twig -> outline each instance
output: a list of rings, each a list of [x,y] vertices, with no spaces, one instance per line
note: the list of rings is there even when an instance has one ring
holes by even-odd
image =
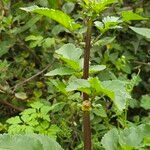
[[[134,63],[142,65],[149,65],[150,67],[150,62],[147,62],[146,64],[146,62],[134,61]]]
[[[1,85],[0,86],[0,91],[1,93],[5,93],[5,91]]]
[[[19,86],[21,86],[30,81],[36,77],[40,75],[50,67],[51,67],[51,64],[48,65],[42,70],[36,74],[27,79],[26,79],[23,81],[15,85],[13,89],[13,94]]]
[[[22,112],[24,109],[25,108],[17,107],[13,105],[7,101],[2,100],[4,101],[0,100],[0,103],[10,107],[20,112]]]
[[[99,35],[92,41],[91,45],[94,45],[99,39],[102,35],[101,33],[100,35]]]

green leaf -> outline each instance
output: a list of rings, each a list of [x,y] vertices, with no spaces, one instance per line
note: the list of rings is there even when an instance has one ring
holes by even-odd
[[[43,37],[39,35],[38,36],[32,35],[30,35],[26,37],[25,40],[26,41],[39,41],[43,40]]]
[[[66,14],[59,10],[50,9],[42,7],[35,6],[31,6],[29,7],[21,8],[21,9],[26,11],[28,12],[32,12],[40,14],[46,16],[55,21],[59,23],[71,31],[75,30],[81,27],[80,26],[79,24],[78,24]]]
[[[58,6],[58,1],[56,0],[48,0],[49,6],[52,8],[57,8]]]
[[[127,92],[126,90],[126,86],[125,82],[123,82],[119,80],[113,80],[111,81],[106,81],[102,82],[103,87],[106,89],[111,91],[115,93],[114,94],[113,96],[109,95],[107,96],[111,96],[110,97],[113,101],[115,105],[119,111],[124,111],[122,110],[126,108],[126,103],[128,98],[130,98],[130,96]]]
[[[13,30],[12,29],[12,33],[17,34],[21,33],[27,30],[31,27],[38,21],[41,19],[41,16],[39,15],[32,17],[25,25],[19,28],[17,28]]]
[[[102,144],[105,149],[106,150],[121,150],[121,149],[118,142],[119,136],[118,138],[118,133],[117,129],[113,128],[115,129],[113,129],[107,132],[104,136],[101,141]]]
[[[77,71],[75,72],[78,72],[82,70],[83,66],[82,63],[83,65],[83,59],[82,58],[77,61],[78,60],[73,61],[75,60],[65,59],[67,58],[61,58],[67,65],[68,66],[75,70]]]
[[[47,115],[50,110],[51,110],[51,106],[45,106],[47,105],[41,107],[40,112],[46,115],[46,113]]]
[[[93,112],[98,116],[106,118],[104,117],[107,117],[106,111],[105,110],[101,104],[96,104],[98,105],[94,106]]]
[[[90,66],[89,71],[91,73],[95,73],[103,70],[107,67],[104,65],[92,65],[94,66]]]
[[[8,69],[9,65],[7,60],[2,60],[4,61],[0,60],[0,72],[6,72]]]
[[[89,0],[83,0],[87,6],[89,4]]]
[[[135,32],[147,38],[150,38],[150,29],[148,28],[142,28],[134,27],[130,26],[130,30],[131,29]]]
[[[135,13],[134,13],[130,10],[128,11],[123,11],[122,14],[123,20],[126,21],[139,20],[148,20],[148,18],[145,18]]]
[[[119,142],[122,148],[125,149],[130,149],[128,150],[132,149],[130,150],[135,149],[139,149],[142,145],[143,147],[143,139],[150,137],[150,125],[148,124],[141,124],[141,125],[128,128],[125,128],[127,129],[121,131],[119,137]]]
[[[19,93],[15,93],[15,97],[19,99],[23,100],[27,99],[27,97],[26,93],[22,92],[17,92]]]
[[[66,91],[66,87],[65,83],[59,80],[53,79],[54,80],[50,80],[53,85],[61,92],[65,94],[67,94]]]
[[[28,115],[23,115],[22,114],[21,119],[24,123],[28,123],[29,122],[32,120],[32,117]]]
[[[90,79],[88,80],[92,89],[94,89],[98,95],[101,95],[102,93],[113,99],[114,99],[114,92],[112,90],[105,88],[100,80],[96,77],[92,78],[88,78]]]
[[[6,149],[13,150],[28,150],[26,149],[31,150],[42,150],[43,148],[42,144],[37,140],[36,139],[32,139],[32,138],[28,136],[19,135],[11,136],[13,135],[9,135],[3,134],[5,135],[0,135],[0,150],[8,150]]]
[[[22,123],[22,122],[19,116],[14,117],[10,118],[6,121],[6,122],[10,124],[17,124]]]
[[[36,102],[34,102],[30,104],[32,108],[39,109],[43,106],[44,106],[44,104],[38,101]]]
[[[149,122],[146,124],[142,124],[138,126],[138,129],[137,129],[142,139],[144,139],[150,137],[150,126]]]
[[[21,135],[14,135],[2,134],[4,135],[0,135],[0,150],[9,150],[7,149],[12,150],[50,150],[48,149],[55,150],[63,150],[57,142],[47,136],[35,134]]]
[[[69,83],[69,84],[66,88],[67,91],[70,92],[68,91],[81,90],[82,92],[82,89],[90,88],[90,85],[88,81],[84,79],[77,79],[73,81]]]
[[[142,141],[142,139],[137,129],[137,127],[133,127],[129,128],[128,130],[128,128],[122,131],[120,134],[119,138],[119,142],[122,148],[125,149],[130,149],[128,150],[132,149],[130,150],[134,149],[134,148],[139,146]]]
[[[82,54],[82,50],[78,48],[76,48],[74,44],[70,43],[64,45],[63,46],[55,52],[59,55],[60,55],[60,57],[63,61],[67,63],[68,66],[69,64],[69,66],[77,71],[81,70],[82,68],[81,63],[82,65],[82,59],[80,59],[80,58]]]
[[[25,40],[26,41],[31,41],[29,47],[32,48],[36,47],[37,46],[41,46],[43,41],[43,37],[39,35],[38,36],[32,35],[30,35],[26,37]]]
[[[76,48],[74,44],[70,43],[63,45],[60,49],[56,50],[56,53],[60,55],[64,58],[71,60],[78,61],[82,54],[82,50],[78,48]]]
[[[87,80],[89,81],[91,88],[93,88],[97,93],[101,92],[102,86],[102,84],[100,80],[96,77],[92,78],[92,77]]]
[[[62,8],[62,9],[65,13],[69,14],[74,10],[75,6],[75,4],[71,2],[68,2],[64,4]]]
[[[140,106],[146,110],[149,110],[150,108],[150,95],[146,94],[147,95],[143,95],[141,99],[141,103]]]
[[[63,102],[59,102],[55,104],[53,104],[50,108],[50,110],[53,112],[57,112],[62,110],[65,105],[65,103]]]
[[[7,53],[8,53],[8,52],[11,46],[12,47],[14,43],[11,39],[9,39],[5,41],[1,41],[0,44],[0,57]]]
[[[56,139],[57,138],[56,134],[60,131],[60,128],[56,125],[51,125],[47,132],[48,132],[48,135],[53,138]]]
[[[58,68],[49,72],[44,75],[47,76],[52,76],[61,75],[59,76],[67,75],[71,75],[75,73],[76,72],[72,69],[67,67],[60,67],[62,68]]]
[[[98,21],[96,21],[94,22],[96,27],[103,33],[110,29],[122,28],[122,27],[118,25],[118,24],[122,22],[119,17],[112,16],[108,16],[104,18],[103,18],[102,22]]]
[[[98,14],[102,11],[106,9],[108,5],[112,4],[116,2],[116,0],[105,0],[95,1],[85,0],[83,1],[87,4],[85,5],[88,5],[89,9],[90,8]]]
[[[20,113],[23,115],[28,115],[35,114],[36,113],[36,109],[29,108],[27,109],[26,109],[22,112]]]
[[[146,144],[144,143],[144,139],[148,139],[150,136],[150,125],[148,124],[142,124],[138,126],[132,126],[128,128],[123,129],[125,130],[120,129],[116,130],[118,129],[114,128],[107,132],[104,136],[101,141],[102,144],[105,149],[106,150],[128,150],[139,149],[141,150],[141,146],[142,148],[146,148]]]
[[[66,28],[65,28],[59,24],[53,27],[51,33],[53,34],[51,35],[57,36],[59,33],[64,32],[68,32]]]
[[[48,48],[55,45],[55,38],[48,38],[44,39],[44,40],[43,44],[42,44],[44,48]]]
[[[101,39],[96,42],[95,45],[103,46],[111,43],[115,40],[116,37],[105,37]]]

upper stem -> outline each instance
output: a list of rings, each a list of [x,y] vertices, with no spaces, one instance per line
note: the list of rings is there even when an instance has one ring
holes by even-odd
[[[85,37],[85,43],[84,56],[84,60],[83,75],[83,79],[88,79],[89,75],[89,64],[90,56],[91,40],[91,35],[92,21],[93,20],[89,19],[87,21],[87,31]],[[83,111],[83,124],[84,140],[84,150],[91,150],[92,145],[91,142],[91,134],[90,119],[90,112],[89,110],[87,111]],[[83,101],[85,101],[89,102],[89,95],[85,93],[83,93]]]

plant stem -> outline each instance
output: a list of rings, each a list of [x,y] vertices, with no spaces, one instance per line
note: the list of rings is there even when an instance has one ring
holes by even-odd
[[[87,79],[89,76],[89,62],[90,56],[91,40],[91,35],[92,21],[93,20],[89,19],[87,21],[87,31],[85,37],[85,43],[84,56],[84,60],[83,75],[83,79]],[[84,150],[91,150],[92,145],[91,142],[91,134],[90,119],[90,112],[89,110],[85,111],[84,109],[83,114],[83,124],[84,140]],[[83,99],[84,103],[86,101],[90,103],[89,100],[89,95],[85,93],[83,93]]]

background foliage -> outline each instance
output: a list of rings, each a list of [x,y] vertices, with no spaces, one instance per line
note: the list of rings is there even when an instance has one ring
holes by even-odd
[[[150,51],[149,46],[150,36],[149,25],[150,7],[150,2],[145,0],[121,0],[109,6],[102,14],[97,17],[96,14],[101,8],[94,4],[91,6],[95,10],[94,23],[92,35],[92,42],[90,72],[91,78],[87,81],[81,80],[82,74],[82,69],[84,41],[84,34],[86,30],[84,17],[91,14],[83,3],[84,2],[73,0],[30,0],[26,1],[22,0],[2,0],[0,3],[0,98],[0,133],[8,132],[12,134],[17,133],[38,133],[50,136],[52,138],[56,139],[65,150],[70,149],[74,149],[78,150],[83,149],[82,134],[82,108],[81,110],[82,98],[80,92],[84,91],[91,95],[92,107],[91,114],[92,136],[94,150],[99,149],[113,150],[126,149],[149,149],[150,145],[150,133],[149,135],[150,121],[149,113],[150,107]],[[50,19],[38,14],[42,14],[39,7],[48,7],[50,11],[44,10]],[[38,7],[23,8],[34,5],[40,6]],[[27,13],[23,10],[35,12],[33,13]],[[58,9],[54,12],[50,9]],[[139,139],[136,141],[131,141],[134,139]],[[84,0],[85,5],[88,1]],[[65,14],[61,13],[62,10]]]

